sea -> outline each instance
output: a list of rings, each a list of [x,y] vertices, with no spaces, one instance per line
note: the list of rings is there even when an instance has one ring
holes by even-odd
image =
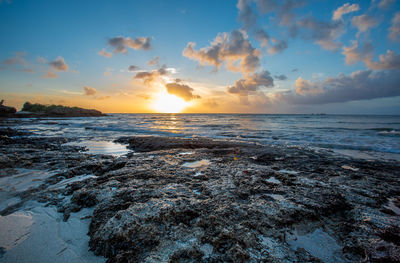
[[[393,160],[400,161],[400,115],[395,116],[381,115],[365,115],[285,114],[109,114],[104,117],[46,118],[36,119],[32,118],[16,119],[9,119],[2,124],[22,130],[33,132],[37,136],[61,136],[76,139],[76,144],[84,146],[94,153],[108,153],[118,155],[126,154],[127,150],[125,146],[117,145],[112,141],[123,136],[166,136],[191,138],[196,137],[205,137],[225,140],[246,141],[254,142],[265,145],[271,145],[285,147],[299,147],[327,151],[356,158]]]

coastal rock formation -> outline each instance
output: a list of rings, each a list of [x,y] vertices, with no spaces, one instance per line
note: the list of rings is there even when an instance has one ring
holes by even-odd
[[[26,135],[14,136],[18,131],[8,129],[1,132],[0,140],[0,156],[8,160],[3,162],[0,177],[12,174],[13,169],[26,167],[53,171],[54,175],[46,179],[44,184],[17,194],[21,201],[1,211],[2,216],[17,210],[21,203],[31,199],[57,206],[66,221],[71,214],[87,207],[94,208],[89,231],[90,240],[89,247],[97,254],[108,258],[108,262],[400,262],[400,166],[398,162],[357,160],[322,152],[293,147],[284,148],[205,139],[191,139],[148,137],[122,138],[118,141],[129,143],[136,152],[117,158],[111,156],[85,154],[80,147],[63,145],[65,138],[38,138],[32,141]]]
[[[16,109],[14,107],[10,107],[3,105],[4,101],[5,100],[1,100],[0,103],[0,117],[8,117],[14,115],[16,113]]]
[[[93,117],[106,116],[102,112],[92,109],[86,109],[75,107],[70,107],[59,105],[51,105],[33,104],[29,102],[25,102],[21,111],[15,115],[22,117]]]

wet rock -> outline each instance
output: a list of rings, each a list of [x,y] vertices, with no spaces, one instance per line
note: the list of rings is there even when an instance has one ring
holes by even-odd
[[[52,170],[55,174],[45,180],[41,185],[18,194],[22,202],[33,199],[52,205],[56,205],[66,221],[69,216],[85,207],[94,207],[89,230],[90,247],[96,254],[106,256],[109,262],[323,262],[307,247],[294,248],[287,243],[288,234],[300,225],[309,225],[311,229],[306,235],[317,229],[321,229],[336,247],[340,258],[348,262],[398,262],[400,242],[399,233],[400,219],[396,212],[399,204],[400,184],[399,163],[378,161],[368,162],[341,158],[329,154],[294,148],[280,148],[224,141],[201,139],[142,137],[123,138],[117,141],[129,144],[137,153],[115,159],[109,156],[85,154],[73,147],[61,147],[67,139],[58,137],[46,138],[37,137],[33,140],[25,135],[14,136],[15,131],[4,130],[4,140],[0,138],[0,164],[11,166],[2,170],[0,179],[15,168],[26,167]],[[209,159],[207,165],[186,167],[181,164]],[[17,207],[19,203],[1,212],[7,214]],[[342,169],[343,164],[359,170]]]

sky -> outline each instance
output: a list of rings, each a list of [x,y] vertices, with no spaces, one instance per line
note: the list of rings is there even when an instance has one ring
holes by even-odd
[[[0,98],[5,100],[5,104],[20,109],[24,102],[55,104],[93,108],[109,113],[185,112],[190,113],[295,113],[380,114],[400,114],[400,0],[337,1],[327,0],[252,0],[188,1],[160,0],[132,1],[90,0],[84,1],[0,0],[0,33],[3,37],[0,43]]]

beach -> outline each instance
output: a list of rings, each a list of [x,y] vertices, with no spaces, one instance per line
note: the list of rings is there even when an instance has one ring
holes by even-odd
[[[44,122],[53,123],[48,130],[21,129],[21,120],[7,120],[7,128],[1,129],[0,145],[1,185],[1,231],[9,233],[5,238],[2,234],[0,262],[53,262],[55,258],[60,262],[306,262],[398,262],[400,253],[400,194],[399,161],[391,159],[368,159],[354,158],[331,151],[293,145],[280,145],[223,138],[147,135],[123,136],[107,141],[69,136],[73,133],[54,133],[55,127],[63,127],[57,119],[38,120],[37,127],[42,127]],[[87,123],[82,128],[89,133],[93,130]],[[31,128],[35,121],[30,119]]]

